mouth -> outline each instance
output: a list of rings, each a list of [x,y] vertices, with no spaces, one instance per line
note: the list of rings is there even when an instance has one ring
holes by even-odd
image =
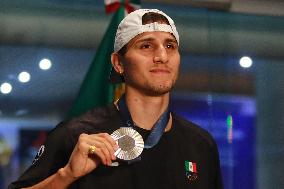
[[[151,69],[150,72],[156,74],[169,74],[170,72],[171,71],[167,69],[155,68],[153,69]]]

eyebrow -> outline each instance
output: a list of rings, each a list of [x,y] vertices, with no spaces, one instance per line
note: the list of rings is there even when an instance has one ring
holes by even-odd
[[[136,41],[134,42],[137,43],[148,41],[153,41],[156,39],[152,37],[147,37],[145,38],[139,39]],[[169,42],[177,43],[176,39],[174,38],[168,38],[164,41]]]

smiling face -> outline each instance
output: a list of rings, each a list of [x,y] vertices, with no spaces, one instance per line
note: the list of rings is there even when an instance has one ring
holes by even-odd
[[[114,53],[112,58],[114,67],[117,71],[123,73],[124,78],[127,90],[135,90],[146,95],[157,96],[165,94],[169,92],[172,88],[176,80],[177,79],[180,61],[180,54],[179,54],[177,41],[171,33],[165,32],[156,31],[154,32],[146,32],[139,35],[134,38],[128,43],[126,52],[123,56],[116,53]]]

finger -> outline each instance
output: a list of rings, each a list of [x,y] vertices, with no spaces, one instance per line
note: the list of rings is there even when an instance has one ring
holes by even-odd
[[[78,139],[78,141],[76,145],[77,149],[82,153],[85,155],[88,155],[90,151],[90,146],[92,146],[92,144],[89,138],[89,135],[88,135],[84,133],[80,135]]]
[[[98,136],[105,138],[115,149],[117,146],[117,142],[107,133],[99,133]]]
[[[98,156],[98,157],[103,164],[105,164],[107,163],[105,155],[102,152],[100,148],[101,148],[100,142],[97,141],[99,140],[92,140],[92,136],[91,138],[90,135],[85,134],[81,134],[79,137],[78,142],[78,148],[82,153],[92,157]],[[90,147],[93,146],[96,148],[92,150],[94,151],[92,152],[90,151]]]
[[[112,156],[110,151],[109,150],[106,146],[106,144],[102,141],[103,142],[99,141],[96,141],[95,144],[96,145],[98,150],[100,150],[100,152],[102,152],[106,161],[106,164],[110,165],[112,160]]]
[[[113,145],[112,146],[111,142],[114,143],[116,142],[111,138],[109,134],[105,133],[98,133],[100,134],[96,134],[86,135],[88,136],[84,137],[84,141],[90,146],[95,145],[97,150],[98,148],[99,150],[100,157],[104,165],[105,164],[109,165],[113,162],[111,161],[116,159],[116,158],[114,154],[115,152]],[[103,155],[101,154],[102,152],[103,154]]]
[[[112,160],[115,160],[116,158],[114,155],[114,154],[118,147],[117,146],[116,142],[111,138],[109,134],[105,133],[101,133],[99,134],[95,134],[91,135],[91,139],[94,141],[98,141],[104,144],[108,151],[108,153],[110,156]]]
[[[96,147],[94,151],[92,153],[89,149],[89,157],[96,158],[100,160],[102,164],[103,163],[105,165],[109,164],[108,163],[104,153],[103,153],[101,149]],[[95,146],[94,144],[93,146]]]
[[[111,145],[106,139],[102,138],[93,137],[92,144],[94,144],[98,150],[99,149],[100,149],[102,153],[103,153],[107,163],[107,165],[111,165],[113,159],[114,160],[117,158],[114,155],[114,151]]]
[[[103,139],[101,140],[106,146],[109,151],[113,161],[114,160],[116,159],[116,158],[114,154],[115,152],[118,148],[118,146],[116,142],[109,134],[105,133],[101,133],[100,135],[97,135]]]
[[[104,148],[102,148],[103,152],[105,153],[106,157],[109,157],[111,162],[111,160],[115,160],[114,152],[115,154],[115,152],[113,148],[109,142],[105,140],[100,141],[102,142],[102,145],[104,145]]]

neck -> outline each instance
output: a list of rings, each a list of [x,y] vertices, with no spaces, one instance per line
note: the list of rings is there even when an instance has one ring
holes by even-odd
[[[146,96],[131,90],[126,90],[126,102],[130,113],[133,120],[137,126],[142,128],[144,129],[151,130],[154,125],[159,118],[164,112],[167,108],[169,104],[169,93],[164,94],[160,96]],[[171,118],[165,130],[169,130],[171,126]]]

